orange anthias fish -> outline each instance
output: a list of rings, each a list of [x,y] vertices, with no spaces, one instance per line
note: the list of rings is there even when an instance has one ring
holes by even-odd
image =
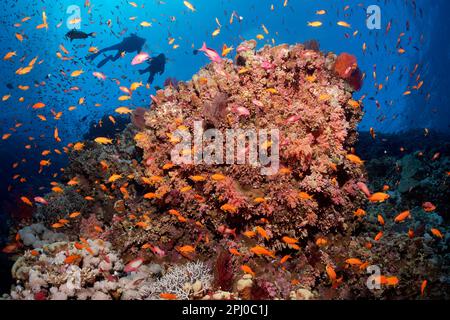
[[[256,232],[250,230],[248,231],[243,232],[243,235],[249,238],[252,238],[256,236]]]
[[[386,281],[386,285],[390,286],[394,286],[398,285],[399,281],[398,277],[394,276],[390,276],[392,277],[386,277],[385,279]]]
[[[24,195],[22,198],[21,196],[21,201],[26,204],[30,206],[33,206],[32,202],[26,197]]]
[[[374,240],[377,241],[379,241],[382,237],[383,236],[383,232],[381,231],[375,236]]]
[[[298,243],[298,240],[297,239],[286,236],[285,235],[282,239],[282,241],[286,243],[287,244],[294,244]]]
[[[443,235],[440,230],[436,229],[437,228],[432,228],[431,231],[432,234],[437,237],[441,239],[443,239]]]
[[[224,212],[232,213],[234,213],[232,214],[237,213],[237,208],[234,206],[230,204],[225,204],[221,206],[221,210],[225,211]]]
[[[13,253],[18,250],[19,246],[20,248],[20,243],[15,242],[15,243],[10,244],[6,246],[2,249],[2,252],[8,254]]]
[[[221,174],[213,174],[211,177],[212,180],[215,181],[221,181],[225,179],[227,177]]]
[[[254,277],[255,277],[255,273],[252,269],[252,268],[247,265],[243,265],[242,264],[241,269],[244,273],[250,274]]]
[[[195,248],[194,247],[189,245],[185,245],[185,246],[176,247],[176,250],[181,253],[183,254],[187,254],[195,252]]]
[[[349,265],[357,265],[359,266],[363,264],[363,263],[360,259],[354,258],[350,258],[344,261]]]
[[[402,222],[409,217],[410,217],[410,211],[408,210],[409,211],[405,211],[397,215],[394,220],[396,222]]]
[[[299,192],[299,198],[303,200],[313,200],[313,196],[308,194],[309,193],[303,192]]]
[[[271,239],[270,238],[267,233],[264,229],[258,226],[255,228],[257,232],[259,235],[267,240]]]
[[[81,258],[81,256],[77,255],[71,255],[67,257],[64,261],[65,264],[73,264]]]
[[[362,160],[357,156],[352,154],[348,154],[346,157],[348,160],[356,164],[360,165],[364,164],[364,161]]]
[[[341,284],[343,279],[342,275],[339,279],[337,279],[337,275],[333,267],[329,265],[327,265],[326,268],[326,272],[331,282],[333,290],[334,289],[335,289],[339,286],[340,282]]]
[[[324,246],[327,245],[328,241],[324,238],[321,237],[317,238],[316,243],[316,245],[320,247],[320,246]]]
[[[366,211],[360,208],[358,209],[354,212],[354,214],[355,216],[360,218],[361,217],[362,217],[366,215]]]
[[[262,255],[271,256],[269,257],[275,258],[275,253],[261,246],[255,246],[250,249],[251,252],[259,256]]]
[[[166,293],[161,293],[160,296],[160,298],[167,300],[176,300],[178,298],[176,294]]]
[[[73,219],[81,215],[81,212],[74,212],[70,214],[69,217]]]
[[[425,291],[425,289],[427,285],[427,280],[423,280],[423,282],[421,284],[421,290],[420,288],[421,295],[423,298]]]
[[[382,192],[378,192],[373,194],[369,197],[369,201],[374,202],[383,202],[390,198],[391,197],[387,194]]]
[[[230,248],[229,251],[232,255],[241,256],[241,253],[235,248]]]
[[[286,255],[282,257],[280,261],[280,264],[284,264],[286,262],[288,262],[286,261],[292,257],[290,255]]]

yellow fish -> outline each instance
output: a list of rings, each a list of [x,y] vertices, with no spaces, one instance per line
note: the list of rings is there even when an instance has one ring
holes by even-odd
[[[121,114],[131,114],[133,111],[127,107],[120,107],[116,109],[115,112]]]
[[[195,11],[195,7],[189,2],[187,1],[185,1],[183,2],[185,6],[189,9],[194,12]]]
[[[108,144],[112,144],[112,139],[110,139],[103,137],[99,137],[94,140],[94,141],[100,144],[104,144],[104,145]]]
[[[84,71],[82,70],[76,70],[71,73],[71,77],[77,77],[84,73]]]
[[[308,22],[308,26],[313,27],[318,27],[322,26],[322,22],[318,21],[313,21],[315,22]]]
[[[350,28],[351,26],[351,25],[344,21],[338,21],[337,24],[338,25],[343,27]]]
[[[151,27],[152,25],[152,24],[146,21],[142,21],[140,25],[143,27]]]

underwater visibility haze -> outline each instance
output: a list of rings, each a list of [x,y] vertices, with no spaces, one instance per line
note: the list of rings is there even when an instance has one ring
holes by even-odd
[[[425,300],[449,299],[450,292],[449,217],[450,199],[450,81],[449,2],[445,0],[326,0],[135,0],[19,0],[2,2],[0,58],[3,73],[0,82],[0,300],[329,300],[336,299]]]

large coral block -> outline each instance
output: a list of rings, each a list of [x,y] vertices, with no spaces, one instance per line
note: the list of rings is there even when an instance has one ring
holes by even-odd
[[[352,218],[354,209],[361,202],[361,193],[356,191],[355,184],[365,179],[362,167],[345,159],[357,137],[356,127],[362,116],[362,111],[358,102],[352,100],[353,87],[337,74],[334,69],[337,56],[307,49],[302,45],[281,45],[274,47],[267,46],[256,52],[254,41],[247,41],[238,46],[235,61],[227,60],[212,63],[199,71],[190,81],[158,91],[149,110],[145,113],[145,127],[136,138],[139,146],[144,150],[145,181],[147,192],[154,196],[144,200],[164,210],[176,209],[186,217],[203,223],[215,230],[224,224],[239,231],[251,229],[261,220],[267,222],[265,228],[271,235],[275,245],[282,235],[306,238],[311,231],[328,233],[331,229],[344,226],[346,218]],[[177,130],[193,133],[196,121],[202,121],[203,129],[216,128],[225,135],[227,129],[279,130],[279,150],[280,170],[274,175],[262,175],[260,168],[250,163],[244,164],[172,164],[171,153],[179,140],[175,135]],[[192,146],[183,154],[196,153]],[[208,149],[208,141],[203,141],[203,151]]]

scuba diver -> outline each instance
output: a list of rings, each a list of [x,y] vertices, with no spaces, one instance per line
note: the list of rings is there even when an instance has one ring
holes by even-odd
[[[138,70],[141,75],[147,73],[149,73],[149,77],[147,83],[151,84],[154,80],[155,75],[157,74],[162,75],[165,71],[165,65],[167,61],[167,57],[163,54],[159,54],[159,55],[155,57],[148,60],[149,65],[146,69],[142,70]]]
[[[111,51],[117,51],[115,55],[109,55],[98,64],[97,67],[100,68],[104,66],[108,61],[117,61],[122,55],[122,53],[135,53],[139,54],[142,50],[145,43],[146,43],[146,39],[138,37],[136,34],[131,34],[130,36],[125,38],[119,43],[103,49],[99,50],[97,53],[87,56],[87,60],[93,61],[101,54]]]

